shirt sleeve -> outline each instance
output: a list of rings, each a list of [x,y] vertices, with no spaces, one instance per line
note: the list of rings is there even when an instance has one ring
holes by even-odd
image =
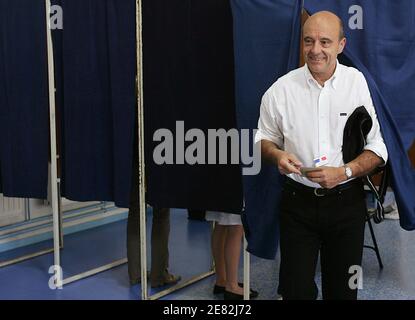
[[[255,143],[264,140],[270,141],[276,144],[279,149],[283,149],[284,141],[282,132],[281,127],[281,119],[277,115],[277,103],[275,98],[269,91],[264,94],[262,100],[260,110],[260,117],[258,123],[258,130],[255,136]]]
[[[369,150],[373,152],[378,156],[382,158],[384,162],[381,166],[385,165],[388,159],[388,152],[382,136],[380,126],[370,93],[366,80],[361,72],[360,74],[361,79],[362,85],[361,83],[362,92],[363,104],[367,110],[372,119],[372,127],[370,131],[367,136],[366,146],[365,144],[364,150]]]

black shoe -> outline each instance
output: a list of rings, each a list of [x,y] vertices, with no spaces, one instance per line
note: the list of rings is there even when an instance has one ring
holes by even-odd
[[[225,291],[225,287],[221,286],[215,285],[213,290],[213,294],[224,294],[226,290]],[[258,291],[251,289],[250,290],[250,299],[252,299],[258,297],[259,294]],[[242,289],[243,287],[243,283],[238,283],[238,284]]]
[[[224,292],[224,300],[243,300],[244,298],[244,296],[242,295],[227,291],[226,289]],[[258,297],[259,293],[256,291],[251,289],[249,299],[253,299],[257,297]]]
[[[223,286],[215,285],[213,289],[213,293],[214,295],[219,294],[223,294],[225,291],[225,287]]]

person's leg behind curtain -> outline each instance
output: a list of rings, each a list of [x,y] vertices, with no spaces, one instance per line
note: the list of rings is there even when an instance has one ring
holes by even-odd
[[[226,226],[227,230],[225,245],[224,250],[226,270],[226,291],[229,292],[240,295],[243,295],[243,288],[240,287],[238,283],[238,276],[240,256],[241,248],[243,233],[243,229],[242,225],[230,225]]]
[[[214,294],[218,293],[217,287],[226,287],[226,275],[225,252],[225,244],[227,233],[227,227],[216,223],[212,234],[211,245],[212,249],[212,253],[215,264],[216,278],[215,285]]]

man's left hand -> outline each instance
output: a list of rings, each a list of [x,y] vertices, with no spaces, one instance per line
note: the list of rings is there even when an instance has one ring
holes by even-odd
[[[331,189],[335,187],[342,182],[347,180],[345,173],[344,167],[326,167],[324,166],[312,171],[306,173],[306,177],[311,181],[320,184],[320,186],[327,189]]]

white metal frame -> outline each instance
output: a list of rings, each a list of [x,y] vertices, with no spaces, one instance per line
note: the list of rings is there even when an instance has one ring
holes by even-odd
[[[244,258],[243,269],[243,273],[244,281],[243,279],[244,287],[244,300],[250,300],[250,253],[246,250],[247,248],[247,241],[245,237],[244,238]]]
[[[51,5],[50,0],[45,0],[45,14],[46,24],[47,46],[48,75],[49,101],[49,112],[50,132],[51,176],[51,199],[53,222],[53,235],[54,249],[55,283],[56,287],[62,287],[62,276],[60,260],[60,231],[59,220],[60,222],[59,211],[58,180],[57,173],[57,155],[56,132],[56,114],[55,91],[54,62],[52,37],[50,23],[50,19]]]
[[[0,263],[0,268],[8,266],[22,262],[28,260],[32,259],[36,257],[44,255],[50,253],[54,252],[54,251],[53,247],[52,249],[47,249],[36,252],[31,254],[23,255],[23,256],[8,260],[4,261]]]
[[[22,256],[6,260],[0,262],[0,268],[1,268],[15,264],[41,256],[47,254],[54,252],[54,248],[50,248],[48,249],[44,249],[33,253],[22,255]],[[29,199],[25,198],[24,200],[26,220],[29,216],[28,212],[29,210]]]
[[[142,24],[142,12],[141,8],[142,0],[136,0],[136,25],[137,47],[137,78],[138,126],[138,140],[139,180],[140,220],[140,235],[141,273],[141,298],[144,300],[151,300],[158,299],[177,290],[190,285],[215,273],[214,268],[209,271],[182,282],[158,293],[150,296],[148,294],[147,271],[146,218],[145,189],[144,135],[143,82],[143,77]],[[64,280],[61,273],[60,254],[60,242],[63,242],[63,230],[61,230],[59,212],[59,206],[60,199],[58,189],[60,182],[57,176],[56,124],[55,101],[55,85],[54,70],[53,47],[49,18],[51,5],[49,0],[45,0],[46,6],[47,34],[48,64],[49,88],[50,130],[51,154],[51,188],[52,194],[51,199],[53,215],[53,220],[54,258],[56,286],[59,287],[85,278],[121,265],[127,263],[127,259],[120,259],[109,264],[72,276]],[[249,261],[249,253],[244,252],[244,274],[245,292],[245,298],[249,296],[249,268],[247,272],[246,266]]]
[[[113,268],[126,263],[127,259],[121,259],[100,267],[63,279],[60,255],[60,245],[63,244],[63,237],[62,218],[59,213],[61,205],[60,188],[60,180],[57,175],[57,162],[56,125],[55,81],[54,68],[53,46],[51,29],[50,26],[50,20],[51,4],[50,0],[45,0],[47,45],[49,90],[50,143],[51,157],[51,199],[53,218],[54,263],[55,267],[55,282],[56,287],[59,287]]]

